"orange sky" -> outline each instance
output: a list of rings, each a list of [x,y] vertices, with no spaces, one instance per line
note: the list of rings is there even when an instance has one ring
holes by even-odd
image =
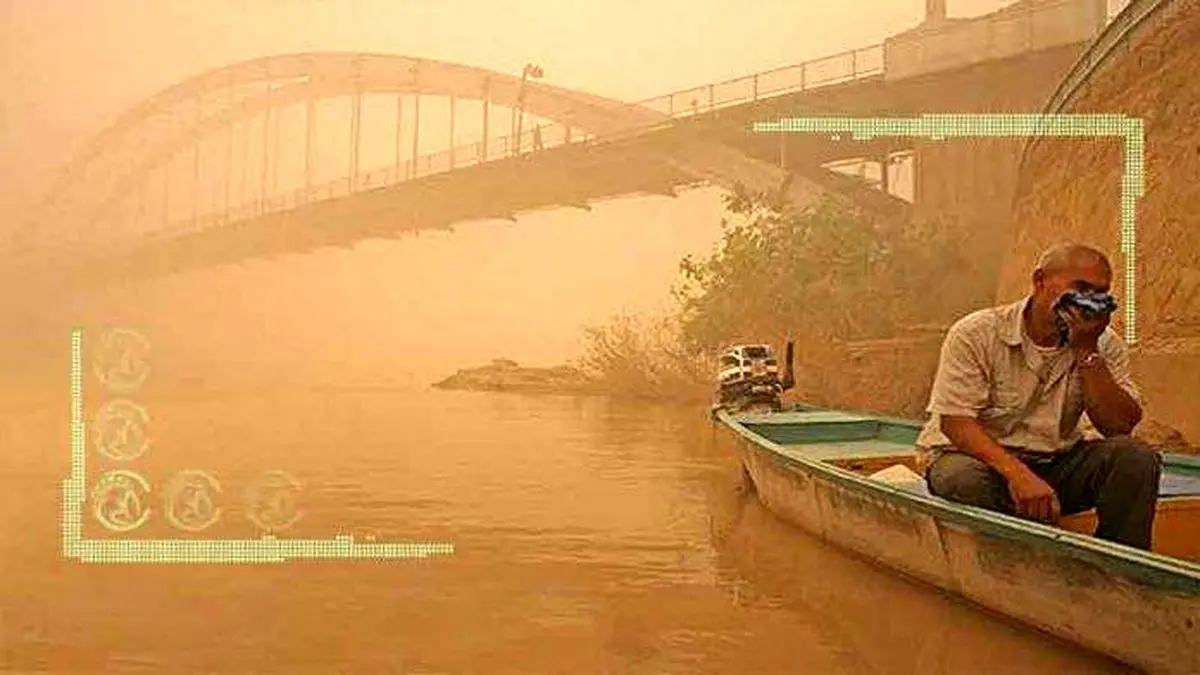
[[[555,2],[332,0],[206,0],[0,0],[0,206],[10,223],[41,196],[50,176],[78,147],[128,106],[179,80],[220,65],[269,54],[321,50],[376,51],[447,60],[513,73],[529,60],[544,67],[547,83],[620,99],[635,100],[877,43],[888,35],[915,26],[924,12],[923,0],[774,1],[748,5],[732,0],[562,0]],[[398,242],[365,243],[353,252],[326,252],[189,275],[138,295],[147,312],[175,326],[196,324],[196,316],[209,313],[208,337],[195,336],[196,351],[220,338],[257,358],[295,358],[373,362],[403,353],[413,372],[434,372],[461,362],[503,354],[522,360],[548,362],[567,357],[577,348],[578,327],[623,309],[646,311],[662,308],[680,255],[709,249],[719,232],[719,196],[706,189],[677,199],[649,198],[602,204],[590,213],[561,211],[530,215],[513,224],[478,223],[454,233]],[[1005,4],[1000,0],[948,0],[951,15],[974,15]]]

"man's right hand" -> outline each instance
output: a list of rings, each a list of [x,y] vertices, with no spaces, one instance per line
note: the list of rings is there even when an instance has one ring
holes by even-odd
[[[1024,466],[1007,479],[1009,492],[1018,514],[1027,518],[1050,524],[1057,524],[1061,513],[1060,503],[1054,489],[1031,470]]]
[[[973,417],[941,417],[941,429],[954,445],[993,468],[1004,478],[1018,515],[1030,519],[1056,524],[1060,515],[1060,505],[1054,489],[1038,476],[1026,465],[991,438],[980,422]]]

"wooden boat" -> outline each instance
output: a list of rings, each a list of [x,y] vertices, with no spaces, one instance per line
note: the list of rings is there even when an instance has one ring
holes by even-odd
[[[762,503],[776,515],[849,550],[1007,616],[1150,673],[1193,675],[1200,673],[1200,459],[1167,455],[1154,530],[1154,552],[1146,552],[1091,537],[1096,521],[1091,513],[1067,517],[1058,528],[950,502],[930,495],[919,477],[908,483],[887,482],[875,473],[898,465],[916,471],[914,445],[921,424],[912,421],[834,411],[809,409],[780,412],[733,412],[720,408],[714,411],[719,441],[736,449]]]

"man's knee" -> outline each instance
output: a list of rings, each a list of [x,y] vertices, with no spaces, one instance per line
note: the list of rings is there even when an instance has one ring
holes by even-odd
[[[1106,438],[1093,441],[1093,447],[1089,450],[1100,454],[1110,470],[1110,476],[1122,482],[1133,484],[1150,483],[1157,485],[1160,477],[1162,464],[1161,455],[1150,445],[1131,436],[1126,435]]]
[[[952,501],[1004,512],[1012,512],[1013,508],[1006,483],[1001,475],[982,461],[960,452],[946,452],[939,456],[930,466],[927,474],[930,492],[935,495]]]

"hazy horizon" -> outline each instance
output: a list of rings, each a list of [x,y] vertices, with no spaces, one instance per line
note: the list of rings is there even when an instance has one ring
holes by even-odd
[[[332,50],[393,53],[457,62],[513,74],[527,61],[543,66],[548,84],[631,101],[873,44],[920,23],[924,0],[888,3],[859,0],[804,8],[794,3],[759,4],[755,12],[729,1],[557,4],[547,12],[536,3],[508,5],[460,0],[431,7],[364,1],[347,6],[324,1],[260,4],[115,1],[67,3],[0,1],[0,82],[6,93],[0,119],[0,205],[10,226],[36,205],[60,166],[124,110],[167,86],[221,65],[267,55]],[[578,355],[582,328],[621,312],[658,313],[670,307],[669,291],[682,256],[710,251],[719,238],[720,192],[712,187],[666,197],[631,198],[596,204],[591,212],[561,209],[519,216],[516,222],[474,222],[400,241],[363,241],[351,250],[328,250],[194,272],[147,284],[107,302],[111,318],[145,325],[177,358],[251,360],[266,364],[317,363],[369,369],[380,362],[423,378],[501,356],[532,364],[554,364]],[[1000,0],[949,0],[950,15],[973,16],[1009,3]],[[431,153],[449,144],[444,140],[421,150]]]

